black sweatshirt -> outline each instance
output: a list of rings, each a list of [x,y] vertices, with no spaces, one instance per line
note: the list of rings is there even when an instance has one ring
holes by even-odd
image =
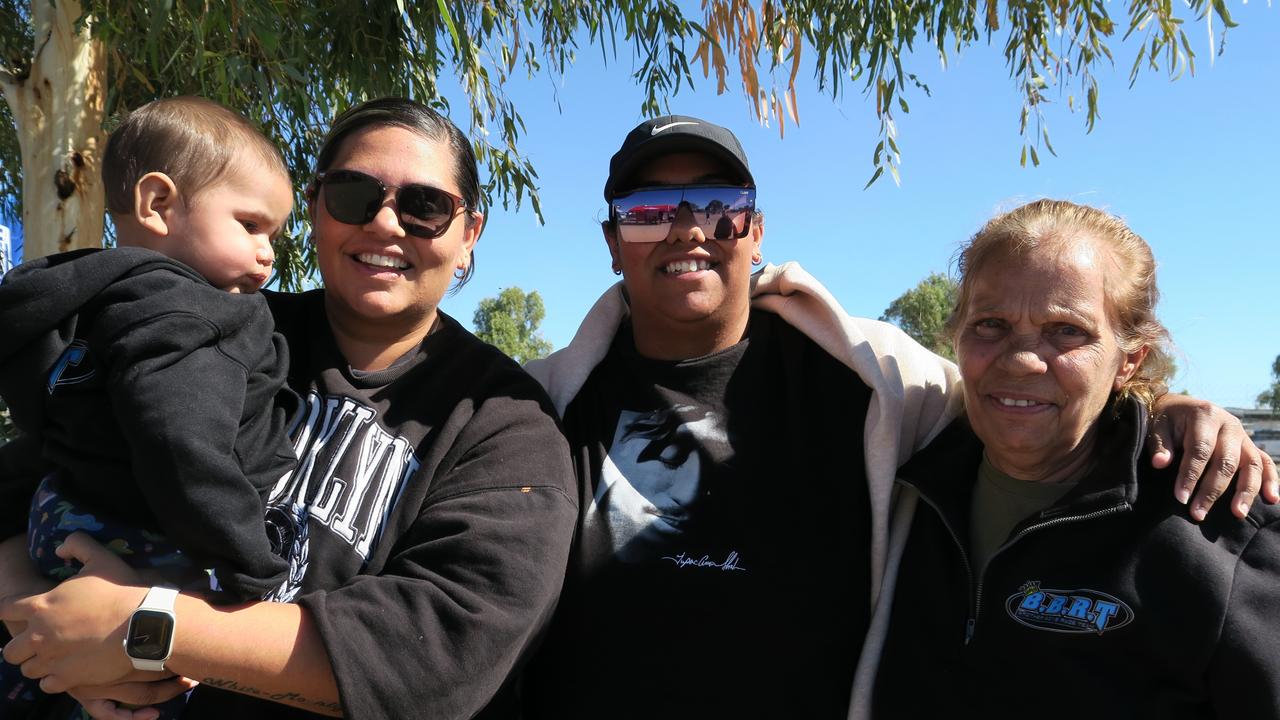
[[[566,410],[564,419],[580,474],[589,481],[580,500],[586,506],[563,599],[545,644],[526,676],[525,718],[541,720],[755,718],[845,719],[854,670],[869,620],[870,515],[862,433],[872,394],[860,377],[776,314],[753,309],[747,339],[721,352],[690,360],[657,362],[637,353],[629,324],[620,328],[610,350]]]
[[[354,372],[338,352],[326,319],[323,290],[299,295],[267,294],[290,350],[289,383],[305,400],[303,415],[293,434],[301,463],[270,494],[268,518],[291,560],[291,583],[283,598],[295,597],[313,618],[333,666],[345,716],[353,719],[495,717],[511,709],[510,678],[547,622],[560,591],[577,515],[577,492],[566,445],[544,391],[512,361],[444,315],[417,351],[383,371]],[[183,718],[278,718],[307,716],[280,705],[218,690],[216,678],[197,688]]]
[[[231,294],[216,288],[188,267],[152,251],[136,248],[76,251],[30,261],[8,273],[0,289],[0,390],[26,440],[57,471],[61,489],[68,501],[121,522],[162,533],[190,556],[196,567],[213,568],[228,599],[259,597],[285,580],[286,564],[272,550],[262,519],[265,493],[295,462],[285,429],[292,396],[276,397],[284,383],[285,349],[262,296]],[[26,512],[38,474],[6,459],[0,485],[5,538],[26,530]]]
[[[983,446],[961,419],[900,470],[900,481],[922,493],[898,577],[890,628],[878,674],[874,704],[876,718],[927,717],[958,712],[974,717],[1123,718],[1280,718],[1280,620],[1274,605],[1280,582],[1280,507],[1256,503],[1245,521],[1233,517],[1225,500],[1217,504],[1203,523],[1194,524],[1172,494],[1174,463],[1165,471],[1152,471],[1142,451],[1146,410],[1130,401],[1116,419],[1105,413],[1098,432],[1097,463],[1087,477],[1055,505],[1023,521],[991,559],[977,583],[970,581],[967,547],[970,493]]]

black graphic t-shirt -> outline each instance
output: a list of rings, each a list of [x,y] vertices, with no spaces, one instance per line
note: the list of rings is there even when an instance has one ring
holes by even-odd
[[[282,477],[268,496],[267,524],[274,543],[290,565],[290,582],[275,599],[297,602],[307,610],[322,638],[337,680],[345,718],[471,717],[494,703],[512,703],[508,681],[548,619],[561,586],[577,514],[577,491],[565,443],[543,390],[509,358],[480,341],[444,314],[416,352],[380,372],[353,372],[340,354],[325,318],[321,290],[300,295],[271,295],[272,310],[291,351],[290,384],[303,399],[303,409],[290,433],[299,459],[297,470]],[[208,681],[196,690],[183,718],[282,718],[303,715],[284,706],[213,689]]]
[[[653,361],[638,355],[628,325],[621,329],[609,353],[567,409],[564,420],[578,472],[591,479],[579,503],[585,508],[569,578],[549,639],[525,682],[527,712],[532,718],[626,717],[845,717],[856,660],[868,622],[869,511],[861,438],[870,391],[852,371],[772,313],[755,311],[745,341],[711,356],[678,362]]]

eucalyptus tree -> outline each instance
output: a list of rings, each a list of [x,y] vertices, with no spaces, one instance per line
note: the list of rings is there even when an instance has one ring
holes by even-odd
[[[1188,18],[1209,24],[1211,34],[1232,25],[1224,0],[1125,0],[1123,18],[1112,19],[1106,0],[978,1],[707,0],[691,13],[673,0],[441,0],[417,2],[402,0],[43,0],[0,0],[0,212],[22,215],[27,257],[101,244],[103,233],[103,195],[97,165],[106,132],[120,113],[157,97],[190,93],[210,97],[253,117],[284,149],[300,192],[326,120],[348,104],[369,97],[396,93],[448,110],[445,90],[457,86],[468,107],[451,115],[469,125],[479,158],[489,171],[485,197],[506,206],[528,201],[539,213],[535,169],[519,146],[524,122],[505,89],[513,77],[565,73],[583,45],[603,53],[608,61],[629,55],[631,80],[643,89],[640,112],[655,115],[698,78],[712,78],[717,92],[741,91],[753,116],[783,131],[799,117],[795,91],[801,67],[813,67],[816,87],[839,99],[847,86],[866,94],[880,122],[868,185],[887,171],[897,180],[900,159],[895,116],[909,111],[908,96],[926,91],[911,66],[933,55],[945,59],[982,40],[1001,44],[1013,82],[1021,89],[1022,160],[1039,163],[1038,148],[1053,152],[1040,110],[1055,89],[1083,108],[1090,128],[1098,116],[1099,89],[1093,68],[1113,60],[1110,46],[1121,34],[1134,54],[1131,78],[1148,68],[1176,75],[1194,68],[1194,55],[1183,28]],[[300,213],[277,253],[284,286],[293,288],[313,265],[301,236],[306,223]]]

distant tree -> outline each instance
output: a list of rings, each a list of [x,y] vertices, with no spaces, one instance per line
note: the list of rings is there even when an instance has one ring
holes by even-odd
[[[552,349],[552,344],[540,336],[539,326],[545,315],[544,303],[536,290],[526,293],[514,286],[502,291],[496,298],[482,298],[474,315],[473,324],[476,336],[482,340],[493,345],[521,364],[548,355]]]
[[[1256,402],[1259,407],[1269,407],[1273,413],[1280,413],[1280,356],[1277,356],[1272,366],[1272,383],[1270,388],[1258,395]]]
[[[893,323],[922,345],[940,355],[955,360],[950,340],[945,334],[944,327],[956,301],[957,283],[943,273],[932,273],[914,288],[905,292],[891,303],[879,319]]]

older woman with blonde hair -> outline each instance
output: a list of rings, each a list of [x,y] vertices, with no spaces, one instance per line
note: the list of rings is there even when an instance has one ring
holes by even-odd
[[[918,501],[893,591],[892,616],[877,676],[874,708],[879,717],[923,717],[964,706],[981,716],[1118,717],[1280,717],[1280,622],[1271,609],[1280,574],[1280,507],[1257,504],[1242,521],[1222,507],[1197,525],[1168,493],[1170,470],[1153,470],[1140,452],[1153,405],[1169,377],[1168,334],[1154,314],[1158,295],[1152,251],[1122,220],[1099,210],[1063,201],[1041,199],[990,220],[962,251],[960,292],[950,325],[964,387],[966,414],[900,470],[898,482],[908,504]]]

